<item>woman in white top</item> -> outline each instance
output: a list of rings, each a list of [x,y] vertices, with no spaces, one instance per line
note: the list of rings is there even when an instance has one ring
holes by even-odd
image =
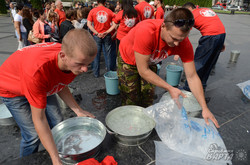
[[[14,20],[14,24],[16,32],[16,34],[19,44],[18,49],[19,49],[28,45],[27,36],[27,31],[25,27],[24,28],[23,23],[22,12],[23,6],[22,4],[18,4],[17,7],[18,13],[15,15]]]

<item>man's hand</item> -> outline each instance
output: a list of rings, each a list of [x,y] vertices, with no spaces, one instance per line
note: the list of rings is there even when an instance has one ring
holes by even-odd
[[[185,98],[187,96],[182,92],[181,91],[181,90],[177,88],[173,87],[169,89],[168,92],[169,92],[172,99],[178,99],[180,95]]]
[[[88,117],[95,118],[95,116],[91,113],[83,110],[78,112],[77,111],[77,116],[80,117]]]
[[[183,92],[180,92],[182,91],[177,88],[173,87],[169,90],[167,91],[169,92],[171,97],[175,102],[180,110],[181,106],[181,103],[179,102],[179,98],[180,94],[184,99],[186,96]]]
[[[226,48],[224,43],[222,50],[220,51],[223,52],[224,52]]]
[[[203,109],[202,111],[202,115],[207,125],[209,125],[209,123],[208,119],[209,119],[214,123],[217,128],[219,128],[220,127],[217,121],[214,116],[209,109]]]
[[[98,33],[98,37],[102,39],[105,38],[108,33],[106,32],[102,33]]]
[[[177,61],[179,60],[179,55],[174,55],[174,60]]]

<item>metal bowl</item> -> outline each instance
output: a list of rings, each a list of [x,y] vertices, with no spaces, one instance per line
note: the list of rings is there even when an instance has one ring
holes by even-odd
[[[70,118],[62,122],[55,126],[52,130],[52,134],[59,153],[61,159],[64,164],[74,164],[83,160],[91,157],[95,157],[99,152],[102,143],[105,138],[106,134],[106,129],[104,125],[96,119],[91,118],[87,117],[73,117],[75,118]]]
[[[108,131],[118,143],[123,144],[121,145],[134,146],[139,145],[145,142],[148,138],[152,131],[155,126],[155,124],[154,120],[144,113],[143,110],[145,108],[141,107],[132,105],[128,105],[126,106],[122,106],[115,109],[108,113],[105,120],[107,127]]]

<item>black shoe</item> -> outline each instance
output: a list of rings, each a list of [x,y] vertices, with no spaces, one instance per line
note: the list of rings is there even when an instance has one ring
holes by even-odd
[[[95,75],[94,73],[94,77],[97,78],[99,77],[99,75]]]
[[[209,101],[210,103],[211,97],[206,97],[205,100],[208,105]]]
[[[183,86],[179,86],[178,89],[183,90],[190,92],[191,92],[189,88],[184,87],[186,86],[181,87]]]

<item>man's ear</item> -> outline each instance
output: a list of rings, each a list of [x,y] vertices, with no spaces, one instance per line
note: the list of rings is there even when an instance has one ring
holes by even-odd
[[[59,57],[64,61],[66,57],[66,54],[62,51],[59,52]]]
[[[166,27],[166,24],[163,22],[161,26],[162,28]]]

